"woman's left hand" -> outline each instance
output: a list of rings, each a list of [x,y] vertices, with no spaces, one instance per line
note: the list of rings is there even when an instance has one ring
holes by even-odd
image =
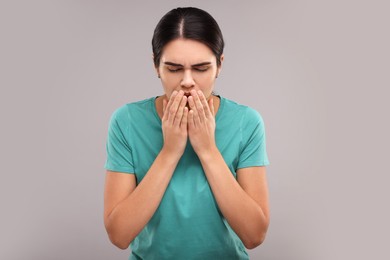
[[[209,151],[216,146],[215,141],[215,127],[216,129],[215,116],[213,103],[213,99],[212,97],[207,101],[202,91],[191,90],[191,96],[188,97],[188,101],[190,109],[188,116],[188,133],[191,144],[194,150],[199,156],[204,153]]]

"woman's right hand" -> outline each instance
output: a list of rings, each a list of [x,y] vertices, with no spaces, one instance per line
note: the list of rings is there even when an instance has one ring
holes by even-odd
[[[163,150],[170,154],[177,156],[180,158],[184,152],[186,145],[188,137],[187,127],[188,109],[186,106],[187,102],[187,98],[182,90],[178,91],[180,92],[174,91],[172,94],[168,102],[164,97],[163,104],[162,129],[164,142],[163,146]]]

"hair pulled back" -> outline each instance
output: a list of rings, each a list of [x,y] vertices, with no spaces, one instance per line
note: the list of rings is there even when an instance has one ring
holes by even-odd
[[[216,58],[217,66],[221,65],[220,57],[223,54],[224,44],[222,33],[216,21],[210,14],[203,10],[192,7],[186,7],[184,8],[179,8],[173,9],[163,16],[155,28],[152,40],[152,47],[154,58],[154,63],[155,67],[159,67],[162,53],[164,46],[173,40],[180,38],[196,40],[208,46],[212,51]]]

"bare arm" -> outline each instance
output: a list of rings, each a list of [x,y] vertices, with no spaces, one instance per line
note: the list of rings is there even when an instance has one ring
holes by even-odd
[[[209,153],[205,153],[200,159],[209,183],[221,211],[231,227],[243,242],[246,248],[251,249],[255,248],[263,242],[265,238],[269,223],[268,192],[266,180],[266,172],[265,167],[250,167],[237,170],[237,182],[232,174],[226,164],[222,156],[217,149]]]
[[[268,193],[265,175],[265,167],[250,167],[237,170],[237,181],[231,173],[215,143],[215,114],[212,98],[208,102],[202,92],[193,91],[191,97],[189,97],[189,104],[191,109],[188,117],[189,123],[189,137],[192,145],[200,160],[213,193],[219,207],[222,213],[232,228],[241,239],[246,248],[250,249],[254,248],[263,242],[269,224],[268,203]]]
[[[109,237],[113,244],[122,249],[126,249],[133,240],[141,231],[153,216],[159,205],[176,167],[185,149],[187,141],[187,119],[188,109],[185,107],[187,100],[182,91],[179,93],[175,92],[167,103],[164,99],[163,106],[162,129],[165,144],[141,182],[136,186],[135,174],[126,174],[107,171],[105,189],[104,223]]]
[[[126,249],[134,238],[137,236],[149,221],[158,207],[178,162],[178,158],[173,157],[163,151],[157,156],[149,171],[136,188],[135,174],[127,174],[107,171],[106,177],[105,194],[105,207],[104,220],[106,229],[110,239],[113,244],[122,249]]]

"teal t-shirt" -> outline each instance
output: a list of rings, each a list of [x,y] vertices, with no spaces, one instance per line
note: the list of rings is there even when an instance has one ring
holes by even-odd
[[[214,197],[200,162],[188,139],[185,151],[177,166],[160,204],[152,218],[130,245],[132,252],[129,259],[163,260],[168,259],[249,259],[248,255],[243,244],[223,216]],[[106,146],[107,150],[107,159],[104,167],[108,170],[132,174],[136,176],[137,184],[141,181],[151,166],[163,146],[162,124],[155,107],[155,96],[141,101],[126,104],[115,110],[110,119]],[[237,103],[219,95],[220,101],[220,106],[215,117],[216,123],[215,137],[217,146],[232,174],[236,177],[236,170],[240,168],[269,165],[266,149],[264,122],[260,114],[254,109]]]

